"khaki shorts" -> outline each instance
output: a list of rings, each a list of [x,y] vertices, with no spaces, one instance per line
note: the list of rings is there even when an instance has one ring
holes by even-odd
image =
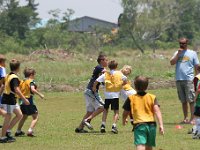
[[[15,109],[19,109],[20,111],[20,106],[18,104],[14,105],[12,105],[2,104],[4,110],[8,113],[12,114],[13,113]]]
[[[99,108],[99,107],[103,107],[104,103],[104,102],[98,93],[93,93],[91,90],[87,89],[86,89],[84,93],[85,98],[86,102],[86,108],[87,112],[93,112]]]
[[[179,99],[181,102],[181,103],[190,102],[188,103],[194,102],[194,97],[195,95],[193,82],[192,81],[184,80],[182,81],[178,80],[180,81],[176,81],[177,91]]]

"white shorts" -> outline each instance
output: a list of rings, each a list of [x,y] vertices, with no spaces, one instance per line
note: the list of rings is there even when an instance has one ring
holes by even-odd
[[[84,93],[85,98],[86,102],[86,108],[87,112],[93,112],[99,108],[99,107],[103,107],[104,103],[104,102],[98,93],[96,93],[94,94],[91,90],[87,89],[86,89]]]
[[[126,101],[128,97],[129,96],[137,93],[136,92],[133,88],[132,90],[124,91],[126,90],[121,90],[120,93],[121,98],[122,96],[123,101]]]
[[[14,105],[12,105],[2,104],[3,108],[7,113],[11,113],[12,114],[15,109],[20,109],[20,106],[18,104]]]

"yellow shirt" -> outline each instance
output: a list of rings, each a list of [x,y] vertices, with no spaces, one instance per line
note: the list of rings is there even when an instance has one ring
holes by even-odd
[[[133,116],[134,120],[134,124],[145,122],[155,122],[154,114],[154,110],[153,110],[155,99],[155,95],[147,93],[143,96],[141,96],[137,94],[129,96],[130,103],[131,109],[131,113]]]
[[[126,91],[133,90],[132,86],[131,85],[131,81],[130,80],[126,83],[128,84],[125,84],[122,88]]]
[[[109,73],[111,72],[106,72],[105,75],[105,82],[106,92],[119,92],[122,88],[123,81],[122,78],[122,73],[119,71],[117,71],[113,74]]]
[[[11,93],[15,94],[14,90],[13,92],[12,90],[11,92],[10,81],[15,78],[19,79],[19,77],[17,75],[13,74],[8,74],[7,76],[6,74],[5,81],[5,86],[4,93],[8,95]]]

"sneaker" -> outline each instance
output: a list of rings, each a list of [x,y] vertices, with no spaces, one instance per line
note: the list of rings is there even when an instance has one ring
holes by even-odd
[[[197,130],[196,125],[194,125],[191,130],[190,130],[186,133],[191,134],[196,134]]]
[[[6,132],[7,142],[15,142],[16,140],[16,139],[12,137],[11,132]]]
[[[0,129],[1,128],[4,126],[0,125]]]
[[[103,133],[105,133],[106,132],[105,127],[106,126],[102,124],[100,128],[100,132]]]
[[[28,131],[27,136],[31,137],[35,137],[36,136],[32,133],[34,132],[29,132]]]
[[[200,134],[196,133],[197,134],[194,134],[192,138],[195,139],[200,139]]]
[[[87,127],[89,130],[93,130],[93,128],[91,124],[87,121],[84,121],[83,123],[86,127],[87,125]]]
[[[17,137],[24,136],[25,134],[25,132],[21,131],[20,132],[16,132],[15,135]]]
[[[0,143],[7,143],[8,142],[7,138],[0,138]]]
[[[6,132],[6,137],[8,138],[12,138],[11,132]]]
[[[17,141],[16,140],[15,138],[11,137],[8,138],[7,136],[7,142],[9,143]]]
[[[76,128],[75,131],[77,133],[88,133],[88,131],[83,129]]]
[[[118,134],[118,132],[117,127],[112,126],[112,130],[111,130],[114,134]]]

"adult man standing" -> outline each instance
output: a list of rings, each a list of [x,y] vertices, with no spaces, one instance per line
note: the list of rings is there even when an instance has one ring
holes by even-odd
[[[192,81],[194,77],[194,69],[196,74],[197,72],[197,66],[199,63],[199,61],[196,52],[187,48],[188,40],[187,38],[180,38],[179,41],[180,46],[179,50],[175,52],[173,57],[171,58],[170,63],[172,65],[176,64],[176,83],[178,96],[182,104],[182,108],[184,116],[184,119],[182,123],[189,123],[193,124],[194,103],[194,87]],[[189,121],[188,119],[188,102],[190,106],[191,117]]]

